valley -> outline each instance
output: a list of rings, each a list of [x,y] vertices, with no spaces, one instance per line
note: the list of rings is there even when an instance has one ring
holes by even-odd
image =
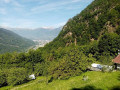
[[[3,90],[56,90],[120,90],[120,28],[120,0],[59,0],[13,0],[0,0],[0,7],[11,9],[9,17],[4,9],[0,10],[0,16],[4,18],[0,20],[4,23],[0,24],[6,28],[0,28],[0,89]],[[13,28],[8,27],[3,25],[14,26]],[[54,28],[49,27],[47,26],[54,26]],[[7,15],[9,18],[5,19]],[[39,26],[41,28],[35,28]],[[8,22],[10,19],[11,23]],[[16,12],[16,13],[11,12],[12,11]],[[10,8],[12,5],[12,9]],[[15,17],[15,19],[12,18]]]
[[[52,41],[48,40],[33,40],[36,44],[33,49],[35,50],[39,48],[39,47],[43,47],[50,42]]]

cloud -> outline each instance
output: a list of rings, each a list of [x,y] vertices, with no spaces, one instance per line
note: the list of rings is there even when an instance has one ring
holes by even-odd
[[[1,22],[3,23],[0,23],[0,27],[5,27],[6,28],[10,26],[10,24],[5,22]]]
[[[0,0],[0,2],[8,3],[12,0]]]
[[[50,2],[50,3],[46,1],[48,3],[41,4],[32,8],[31,9],[32,12],[35,13],[43,13],[43,12],[57,10],[62,9],[66,10],[64,9],[69,10],[71,10],[81,8],[77,6],[74,6],[72,9],[70,5],[75,4],[79,2],[80,3],[87,3],[93,0],[61,0],[59,1],[54,2],[56,1],[52,2]],[[42,0],[40,0],[40,1],[41,1]]]
[[[0,8],[0,14],[4,15],[8,13],[7,12],[5,8]]]
[[[0,0],[0,3],[3,4],[9,4],[13,5],[17,7],[22,7],[24,5],[20,4],[17,0]]]
[[[12,17],[14,18],[10,17],[12,18],[2,18],[2,22],[0,22],[0,26],[4,27],[8,27],[21,28],[31,27],[31,25],[33,29],[35,25],[36,26],[37,23],[38,25],[38,22],[33,20],[20,18],[16,18]],[[13,21],[14,19],[14,23]]]
[[[0,16],[1,14],[0,21],[0,25],[4,26],[15,27],[29,27],[36,28],[34,27],[44,26],[57,27],[62,26],[66,23],[65,20],[67,21],[67,19],[68,19],[74,15],[74,13],[78,13],[81,9],[84,5],[85,6],[83,2],[85,2],[85,4],[89,4],[87,3],[93,0],[0,0]],[[50,12],[51,11],[53,12]]]
[[[16,18],[3,18],[4,20],[2,22],[0,22],[0,25],[2,27],[8,28],[9,27],[10,28],[10,27],[14,27],[14,28],[32,28],[33,29],[36,28],[40,26],[40,27],[44,27],[44,28],[56,28],[62,26],[66,24],[66,22],[57,23],[57,24],[51,24],[51,25],[47,25],[47,24],[46,25],[44,24],[42,25],[42,23],[38,21],[30,20],[30,19],[21,19],[21,18],[17,19]],[[14,22],[12,22],[14,20]],[[37,27],[36,27],[37,24]],[[41,25],[42,25],[42,26]],[[32,26],[32,27],[31,27]]]
[[[11,0],[0,0],[0,3],[6,3],[7,4],[11,2]]]
[[[69,4],[75,3],[79,1],[82,1],[80,0],[74,0],[64,1],[62,0],[58,2],[54,2],[45,4],[38,6],[32,8],[31,11],[33,12],[37,12],[35,13],[39,12],[37,13],[44,11],[42,12],[55,10],[62,8],[66,9],[64,8],[68,7],[65,5],[71,5]]]
[[[72,0],[72,2],[79,2],[84,0]]]
[[[4,3],[9,3],[11,1],[9,0],[3,0],[6,2]]]
[[[14,6],[18,7],[22,7],[24,6],[16,1],[14,1],[12,2]]]
[[[58,23],[52,26],[55,28],[63,26],[67,23],[64,21],[65,22]]]

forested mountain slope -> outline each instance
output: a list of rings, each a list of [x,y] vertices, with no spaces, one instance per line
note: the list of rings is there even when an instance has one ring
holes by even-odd
[[[24,38],[16,34],[11,31],[1,28],[0,29],[0,53],[8,52],[19,51],[17,52],[23,51],[33,45],[34,45],[34,42],[30,40]]]
[[[78,76],[85,72],[90,68],[92,63],[99,63],[105,65],[109,65],[111,66],[115,64],[111,62],[113,58],[117,56],[118,49],[120,49],[120,0],[94,0],[88,7],[79,14],[74,17],[67,22],[58,36],[58,37],[44,47],[42,49],[42,47],[36,50],[31,50],[27,53],[11,53],[0,55],[0,62],[1,74],[0,72],[1,79],[0,86],[21,84],[28,81],[28,75],[33,74],[33,72],[36,76],[43,75],[41,76],[46,76],[46,84],[49,85],[48,83],[52,82],[53,79],[67,79],[71,77]],[[48,80],[47,76],[51,76],[51,80]],[[102,71],[105,72],[105,68],[102,68]],[[103,83],[104,79],[99,80]],[[111,73],[112,70],[107,71]],[[111,85],[107,85],[108,88]],[[100,77],[97,74],[98,78]],[[17,44],[13,44],[11,45],[15,45]],[[92,79],[88,79],[88,81],[90,80]],[[117,85],[116,82],[115,85]],[[2,37],[1,40],[3,39]]]
[[[67,24],[64,26],[62,30],[58,36],[50,45],[51,46],[52,44],[54,48],[54,46],[61,47],[68,46],[74,43],[78,45],[84,45],[95,40],[99,40],[100,37],[106,33],[115,33],[120,34],[120,0],[94,0],[90,5],[79,14],[68,20]]]

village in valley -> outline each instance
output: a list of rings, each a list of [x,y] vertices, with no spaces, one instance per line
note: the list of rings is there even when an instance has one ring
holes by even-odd
[[[51,41],[49,40],[32,40],[37,44],[32,48],[35,50],[39,48],[39,47],[43,47]]]

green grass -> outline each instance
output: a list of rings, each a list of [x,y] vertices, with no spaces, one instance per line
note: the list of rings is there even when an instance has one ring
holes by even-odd
[[[47,86],[45,80],[46,80],[45,77],[37,77],[37,79],[28,83],[20,85],[14,87],[10,86],[12,87],[9,86],[1,88],[0,90],[12,89],[13,90],[117,90],[115,89],[120,90],[120,72],[115,72],[107,73],[97,72],[91,71],[93,72],[87,72],[82,74],[82,75],[74,77],[69,78],[71,79],[65,80],[55,80],[50,83],[49,82]],[[88,76],[88,80],[86,81],[84,81],[82,80],[84,75]]]

